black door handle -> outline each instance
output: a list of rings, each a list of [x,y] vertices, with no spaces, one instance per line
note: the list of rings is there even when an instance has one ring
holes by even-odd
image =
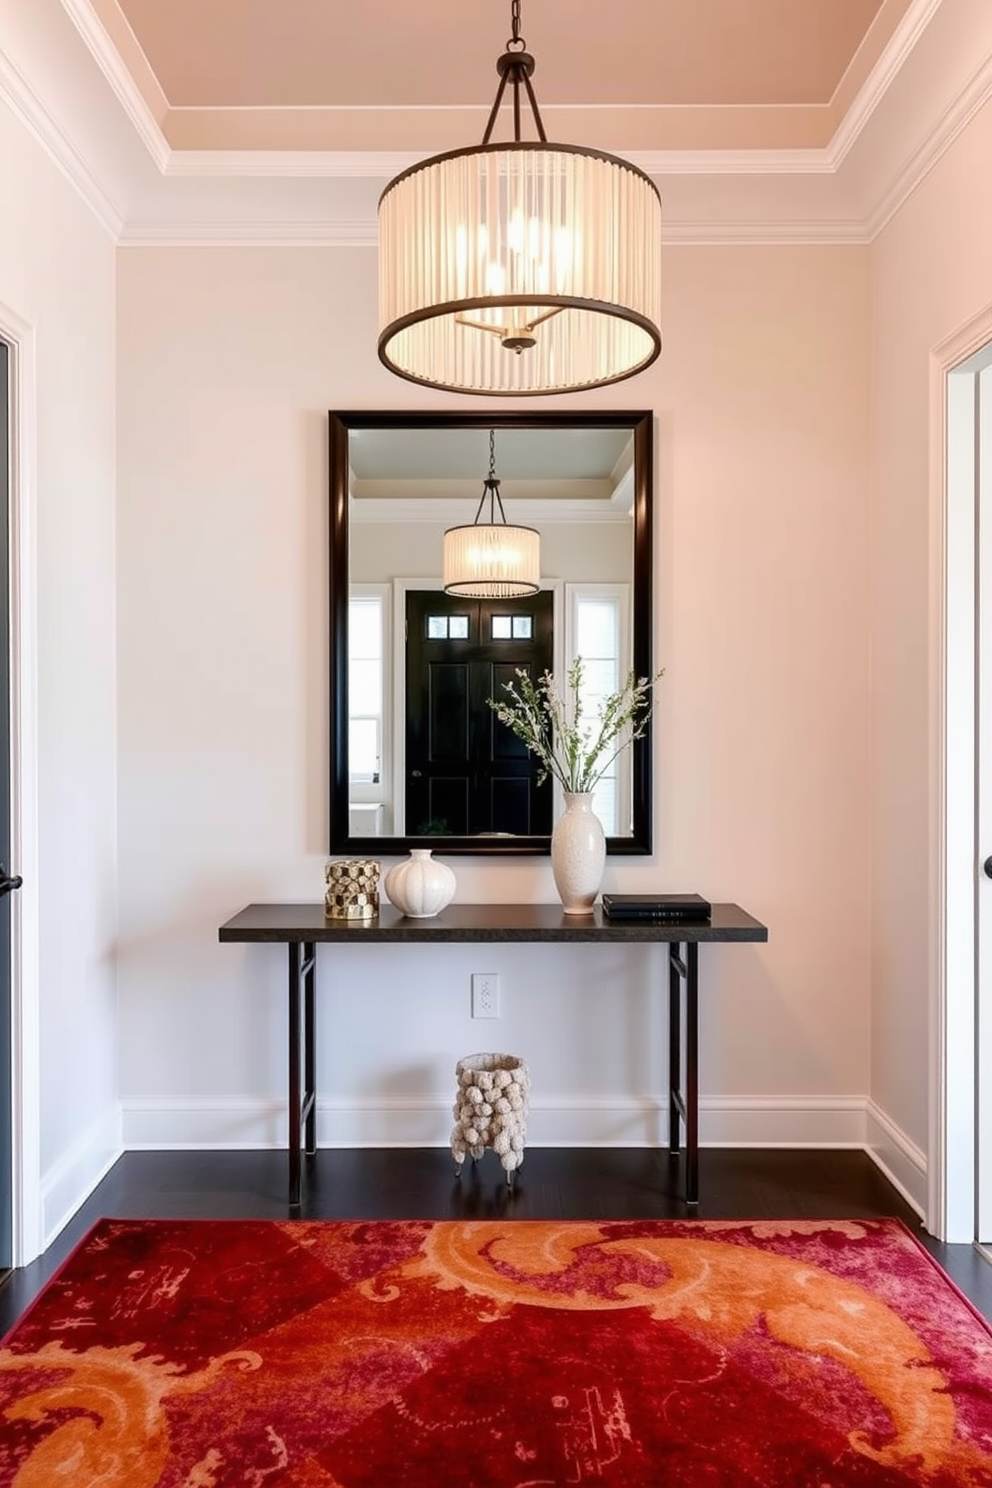
[[[4,868],[0,865],[0,897],[20,888],[24,881],[20,875],[8,875]]]
[[[983,865],[984,872],[987,877],[992,878],[992,856],[988,856]]]

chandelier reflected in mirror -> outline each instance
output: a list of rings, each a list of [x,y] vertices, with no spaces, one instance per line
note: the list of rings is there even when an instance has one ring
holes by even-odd
[[[379,201],[379,358],[390,370],[411,381],[466,394],[533,395],[593,388],[631,377],[659,356],[661,200],[652,179],[627,161],[600,151],[548,142],[531,81],[535,64],[520,33],[520,0],[511,0],[512,36],[497,63],[499,84],[481,145],[430,157],[391,180]],[[511,94],[514,140],[495,145],[490,141],[508,87]],[[521,91],[530,107],[538,140],[521,138]]]
[[[534,594],[540,589],[540,542],[538,533],[534,528],[508,524],[500,495],[500,482],[495,473],[495,433],[489,430],[490,464],[473,524],[448,528],[443,537],[443,588],[446,593],[459,597],[504,599]]]

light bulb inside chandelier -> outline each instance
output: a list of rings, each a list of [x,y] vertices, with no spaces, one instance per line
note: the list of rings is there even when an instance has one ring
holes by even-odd
[[[490,466],[473,524],[448,528],[443,537],[443,587],[445,592],[458,597],[503,599],[531,595],[540,589],[540,542],[538,532],[533,528],[508,524],[500,495],[500,483],[495,474],[495,454],[494,431],[490,430]],[[482,518],[488,500],[488,521]]]
[[[512,36],[497,64],[500,81],[481,146],[431,157],[393,179],[379,202],[379,357],[390,370],[415,382],[465,393],[527,395],[591,388],[624,379],[646,368],[659,355],[661,199],[652,180],[628,161],[594,150],[548,143],[531,82],[535,64],[519,34],[520,0],[511,0]],[[508,86],[513,98],[514,140],[501,144],[489,143]],[[530,106],[538,140],[521,140],[521,88]]]

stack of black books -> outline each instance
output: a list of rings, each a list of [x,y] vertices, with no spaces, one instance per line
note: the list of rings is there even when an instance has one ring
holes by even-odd
[[[711,915],[711,904],[697,894],[637,894],[603,893],[602,898],[604,915],[612,921],[687,924],[708,922]]]

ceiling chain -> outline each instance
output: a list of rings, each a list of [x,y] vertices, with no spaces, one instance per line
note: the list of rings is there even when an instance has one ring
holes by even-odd
[[[524,49],[526,44],[520,34],[521,19],[520,14],[520,0],[511,0],[511,11],[512,37],[506,44],[508,50],[516,48]]]

